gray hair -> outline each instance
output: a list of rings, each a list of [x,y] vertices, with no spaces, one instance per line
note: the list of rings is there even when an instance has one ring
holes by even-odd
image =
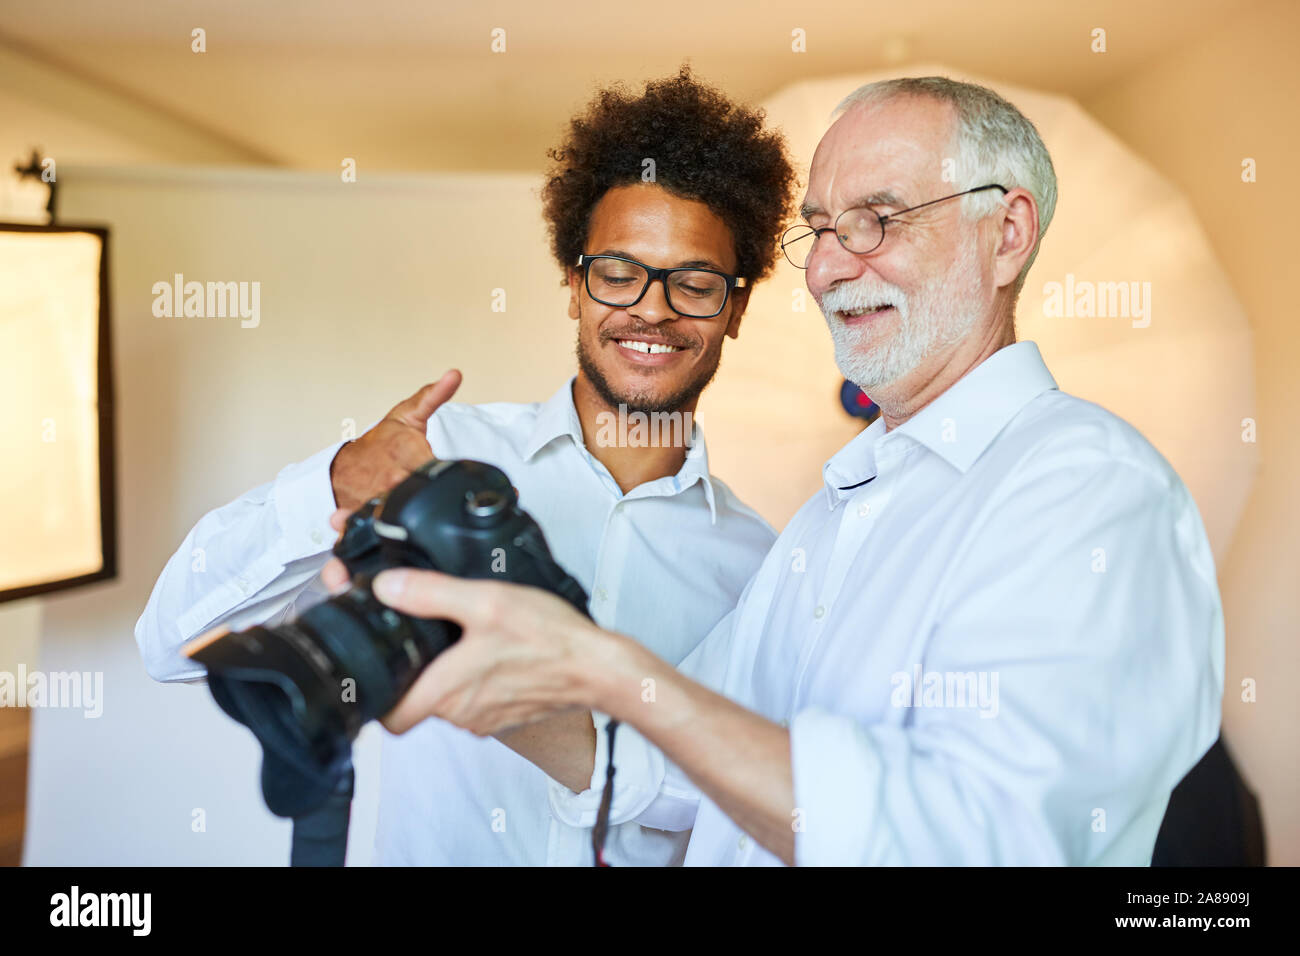
[[[1018,109],[990,88],[937,76],[883,80],[867,84],[850,93],[835,110],[835,117],[855,106],[874,104],[902,96],[921,96],[952,104],[958,117],[954,134],[958,183],[956,191],[997,182],[1008,189],[1022,187],[1033,195],[1038,207],[1039,239],[1019,275],[1015,287],[1019,292],[1055,211],[1057,184],[1052,161],[1034,125]],[[972,220],[992,213],[1002,201],[1001,194],[991,190],[965,196],[962,200],[964,214]]]

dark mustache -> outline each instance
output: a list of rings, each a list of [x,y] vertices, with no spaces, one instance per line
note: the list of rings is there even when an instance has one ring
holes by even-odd
[[[696,341],[681,338],[664,332],[661,328],[648,325],[628,327],[613,331],[603,330],[600,334],[602,341],[641,336],[669,345],[686,349],[696,349]]]

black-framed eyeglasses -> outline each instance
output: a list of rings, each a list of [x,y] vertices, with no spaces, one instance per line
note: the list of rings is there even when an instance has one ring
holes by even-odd
[[[865,206],[848,209],[840,214],[833,226],[814,228],[805,224],[797,224],[786,230],[781,239],[781,248],[788,261],[799,269],[806,269],[817,240],[823,233],[833,231],[841,245],[848,251],[857,254],[869,254],[884,242],[886,223],[892,219],[910,212],[972,193],[998,188],[1005,195],[1009,189],[997,184],[989,184],[940,198],[882,216]]]
[[[746,287],[746,279],[718,271],[698,268],[653,268],[630,258],[608,255],[584,255],[579,256],[577,265],[584,270],[587,294],[595,301],[605,305],[622,308],[630,307],[641,301],[653,280],[662,280],[669,308],[680,316],[694,318],[710,318],[719,315],[725,307],[732,289]]]

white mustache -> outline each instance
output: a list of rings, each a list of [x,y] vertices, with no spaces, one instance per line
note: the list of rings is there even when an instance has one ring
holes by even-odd
[[[857,280],[839,285],[827,291],[818,301],[819,307],[827,317],[835,313],[886,306],[891,306],[903,313],[907,304],[906,294],[898,287],[885,283],[878,284]]]

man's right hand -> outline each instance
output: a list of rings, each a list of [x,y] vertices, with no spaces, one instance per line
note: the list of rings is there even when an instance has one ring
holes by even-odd
[[[462,377],[458,370],[451,369],[436,382],[426,385],[413,395],[398,404],[377,424],[360,438],[343,445],[331,463],[330,476],[336,505],[350,513],[370,499],[387,491],[402,481],[415,469],[434,456],[427,438],[427,423],[432,414],[453,395],[461,383]]]

